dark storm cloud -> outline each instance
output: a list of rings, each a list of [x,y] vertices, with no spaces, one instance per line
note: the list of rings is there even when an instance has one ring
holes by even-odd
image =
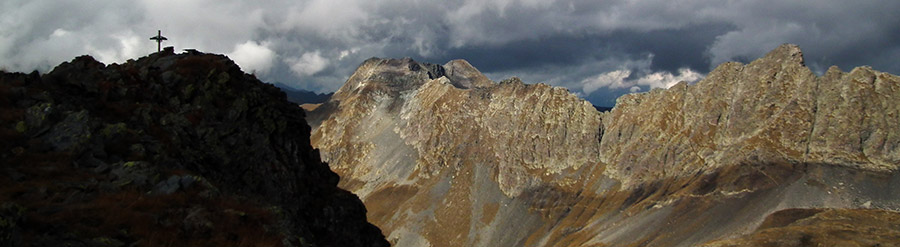
[[[723,25],[697,25],[679,29],[639,32],[623,30],[606,33],[583,33],[579,34],[563,33],[550,34],[545,37],[508,42],[502,45],[475,45],[448,49],[444,55],[428,58],[439,61],[445,61],[457,58],[464,58],[484,72],[489,73],[520,70],[539,69],[546,67],[579,65],[589,61],[613,58],[633,60],[640,60],[651,54],[654,58],[648,69],[655,71],[663,70],[673,72],[684,67],[704,72],[710,68],[709,60],[701,55],[706,51],[708,44],[714,41],[716,36],[723,34],[731,27]]]
[[[452,0],[448,1],[278,0],[247,1],[229,0],[145,0],[137,1],[11,0],[0,3],[0,68],[17,71],[44,70],[80,54],[89,54],[106,63],[119,62],[155,51],[155,44],[147,39],[159,28],[169,39],[164,45],[227,54],[246,70],[265,80],[323,92],[336,90],[362,61],[370,57],[409,57],[428,62],[443,63],[452,59],[465,59],[496,80],[516,75],[531,83],[542,82],[565,87],[597,104],[609,105],[617,95],[671,85],[677,80],[697,80],[719,63],[732,60],[750,61],[783,43],[795,43],[803,47],[808,65],[819,73],[834,63],[846,70],[856,66],[869,65],[884,71],[900,74],[900,63],[895,59],[900,53],[900,17],[894,13],[900,6],[899,1],[714,1],[628,0],[606,1],[578,0]]]

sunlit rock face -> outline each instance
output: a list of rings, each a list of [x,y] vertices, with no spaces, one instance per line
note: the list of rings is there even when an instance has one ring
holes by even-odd
[[[310,114],[313,145],[321,150],[322,158],[342,177],[339,186],[358,194],[367,206],[369,220],[380,227],[391,242],[399,246],[690,246],[752,234],[770,213],[786,208],[851,208],[900,209],[896,194],[900,179],[896,172],[900,161],[900,111],[895,103],[900,100],[899,77],[861,67],[845,73],[834,67],[820,78],[804,66],[800,48],[785,44],[750,64],[724,63],[695,85],[679,84],[669,89],[622,96],[613,111],[601,113],[566,89],[540,84],[526,84],[515,78],[493,83],[465,61],[456,60],[443,65],[426,64],[406,59],[367,59],[329,101]],[[833,211],[838,214],[854,211]]]
[[[528,211],[533,208],[520,198],[548,186],[561,187],[577,182],[568,176],[578,170],[595,168],[599,159],[600,115],[590,104],[563,89],[541,84],[528,86],[515,78],[497,84],[492,82],[465,61],[455,60],[443,66],[419,63],[408,59],[397,60],[370,59],[364,63],[324,108],[332,107],[335,111],[313,134],[314,144],[322,150],[324,160],[343,177],[340,186],[354,191],[368,203],[370,220],[384,228],[398,244],[488,245],[521,243],[541,220],[539,215]],[[513,228],[510,237],[499,236]],[[523,226],[519,220],[531,222]]]
[[[667,176],[689,174],[705,169],[738,164],[751,160],[833,164],[873,171],[895,171],[900,161],[900,117],[897,102],[900,85],[896,76],[863,67],[844,73],[834,66],[822,77],[817,77],[804,65],[801,50],[794,45],[783,45],[762,58],[747,65],[726,62],[709,74],[708,78],[692,86],[680,84],[669,89],[624,96],[618,99],[617,107],[603,121],[608,133],[601,142],[603,162],[616,165],[610,171],[618,178],[633,183],[629,179],[652,180]]]

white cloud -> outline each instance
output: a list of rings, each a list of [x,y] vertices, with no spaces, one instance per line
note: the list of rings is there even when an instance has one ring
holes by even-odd
[[[156,34],[156,29],[162,29],[162,34],[170,39],[162,44],[172,46],[179,50],[187,48],[196,49],[207,52],[223,53],[231,51],[236,44],[241,44],[248,40],[255,40],[254,34],[265,27],[264,17],[268,10],[278,6],[270,2],[265,5],[261,5],[256,2],[233,0],[142,0],[135,4],[141,8],[134,13],[121,13],[122,16],[134,15],[141,16],[130,28],[141,30],[140,33],[146,33],[147,38]],[[94,14],[111,13],[111,10]]]
[[[256,41],[248,41],[242,44],[235,45],[235,49],[230,53],[227,54],[231,59],[235,61],[244,71],[261,75],[267,74],[273,65],[275,58],[275,53],[264,44],[257,43]]]
[[[83,48],[87,53],[92,55],[99,61],[107,64],[114,63],[121,63],[128,59],[140,56],[145,51],[141,48],[144,43],[142,38],[130,31],[122,31],[124,32],[110,34],[103,36],[88,38],[81,36],[84,42]]]
[[[366,38],[366,27],[374,23],[382,17],[372,15],[379,3],[374,1],[350,0],[323,0],[289,1],[280,1],[285,5],[286,12],[276,12],[278,15],[269,18],[277,20],[272,27],[278,32],[299,32],[316,38],[341,42],[353,42]]]
[[[631,75],[631,71],[626,69],[616,70],[600,74],[595,77],[591,78],[584,79],[582,82],[583,86],[583,91],[588,94],[600,88],[606,87],[607,88],[624,88],[630,85],[624,80]]]
[[[124,61],[130,58],[140,57],[144,52],[143,48],[145,44],[143,37],[138,35],[131,31],[130,31],[119,34],[113,36],[118,42],[120,46],[120,52],[118,52],[118,56],[113,59],[120,62]]]
[[[342,60],[347,57],[358,52],[359,52],[360,49],[358,48],[352,48],[350,49],[342,50],[339,55],[338,58],[338,60]]]
[[[666,71],[662,71],[646,74],[640,78],[629,80],[628,78],[632,75],[632,71],[627,69],[621,69],[602,73],[596,76],[582,80],[582,88],[585,93],[589,94],[601,88],[616,89],[625,88],[629,88],[629,91],[634,92],[641,90],[641,86],[647,86],[652,89],[655,88],[669,88],[682,81],[690,83],[696,82],[705,77],[701,73],[685,68],[679,70],[677,75]]]
[[[53,31],[53,33],[49,36],[52,38],[64,38],[69,35],[70,35],[71,32],[68,31],[63,29],[57,29]]]
[[[687,68],[678,69],[678,74],[676,75],[665,71],[661,71],[649,74],[646,75],[638,79],[633,82],[635,85],[648,86],[652,89],[655,88],[669,88],[682,81],[690,83],[693,83],[698,81],[704,77],[702,74]]]
[[[316,50],[317,51],[304,53],[301,57],[298,58],[294,57],[288,58],[284,61],[290,64],[290,68],[294,73],[300,77],[310,76],[326,68],[329,64],[329,60],[325,58],[320,55],[320,51]]]
[[[582,54],[551,54],[567,61],[512,61],[504,65],[497,59],[478,65],[482,71],[533,78],[563,86],[588,91],[619,83],[596,73],[624,69],[639,77],[656,73],[643,66],[615,64],[594,68],[592,63],[632,59],[648,52],[666,54],[665,69],[689,66],[695,69],[703,63],[670,62],[681,56],[698,61],[697,57],[708,59],[714,67],[720,62],[741,58],[754,59],[784,42],[797,43],[803,48],[810,64],[850,63],[857,64],[875,61],[874,67],[900,70],[894,55],[899,48],[896,27],[900,17],[893,12],[900,7],[900,1],[863,0],[859,1],[727,1],[705,0],[676,1],[658,0],[625,1],[565,0],[458,0],[442,2],[390,0],[377,1],[357,0],[141,0],[137,1],[14,0],[0,2],[0,66],[15,71],[45,70],[81,54],[89,54],[105,63],[119,62],[156,52],[156,44],[147,39],[160,29],[169,40],[162,44],[178,50],[189,48],[241,57],[237,49],[253,40],[275,54],[270,65],[265,54],[240,60],[241,66],[269,72],[260,78],[269,81],[295,82],[314,90],[327,91],[336,89],[362,60],[369,57],[396,57],[417,56],[429,62],[459,58],[472,60],[473,52],[489,51],[510,52],[499,56],[516,57],[519,50],[506,48],[537,43],[550,46],[566,46],[565,41],[597,37],[596,43],[609,45],[609,54],[586,51]],[[621,84],[644,83],[643,87],[668,87],[669,75],[660,74],[642,81],[623,79]],[[680,33],[706,26],[722,28],[709,37],[697,38]],[[654,31],[670,31],[684,38],[664,44],[653,35]],[[621,44],[612,42],[618,37],[643,41]],[[683,53],[662,53],[660,49],[672,50],[692,46]],[[670,77],[689,77],[680,72]],[[659,49],[658,44],[673,47]],[[587,49],[605,49],[598,45]]]
[[[633,86],[628,90],[632,93],[638,92],[641,91],[641,88],[637,86]]]

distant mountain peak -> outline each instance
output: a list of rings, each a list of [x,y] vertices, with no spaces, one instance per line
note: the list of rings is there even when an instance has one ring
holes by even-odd
[[[749,63],[724,62],[696,84],[679,83],[671,88],[621,96],[613,109],[603,112],[564,89],[543,84],[527,84],[515,77],[493,84],[468,63],[457,59],[439,67],[421,65],[411,59],[366,61],[329,102],[312,137],[323,158],[343,177],[339,186],[357,193],[368,207],[369,217],[397,246],[593,246],[698,246],[714,240],[751,232],[772,213],[777,221],[796,220],[787,214],[804,211],[810,219],[840,226],[842,215],[862,219],[853,224],[884,223],[870,218],[874,215],[896,216],[900,199],[883,195],[900,193],[900,118],[900,94],[900,77],[862,67],[845,74],[835,67],[819,78],[804,65],[802,52],[796,45],[786,44]],[[758,233],[735,241],[765,244],[765,232]],[[838,208],[875,207],[871,210],[789,210],[793,208]],[[802,226],[791,223],[791,231],[823,231]],[[853,240],[864,245],[866,233],[857,231]],[[800,243],[802,236],[783,235],[786,239]]]
[[[765,55],[761,60],[774,60],[781,61],[785,63],[796,63],[801,65],[805,65],[803,53],[799,46],[794,44],[782,44],[776,48]]]
[[[394,92],[405,91],[419,87],[426,81],[446,77],[454,87],[465,89],[488,86],[494,83],[465,60],[453,60],[444,65],[418,62],[410,58],[394,59],[372,58],[363,62],[351,76],[347,83],[336,92],[340,99],[348,93],[357,90],[374,87],[382,87]]]

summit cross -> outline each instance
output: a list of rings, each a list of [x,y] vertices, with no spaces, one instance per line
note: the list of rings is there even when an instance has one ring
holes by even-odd
[[[161,42],[162,42],[168,39],[167,38],[162,36],[161,34],[161,30],[158,30],[158,35],[150,38],[150,40],[155,40],[158,44],[158,52],[162,51],[161,50]]]

